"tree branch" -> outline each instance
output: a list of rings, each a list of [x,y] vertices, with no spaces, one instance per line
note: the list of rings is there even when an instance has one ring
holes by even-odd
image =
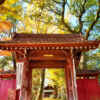
[[[51,9],[47,11],[49,11],[53,12],[58,15],[62,15],[61,14],[60,10],[55,9],[57,10],[52,9],[54,8],[48,7]]]
[[[59,4],[63,4],[63,2],[58,2],[60,1],[52,0],[56,3]]]
[[[16,53],[12,52],[12,57],[13,63],[14,71],[16,71],[16,63],[15,54]]]
[[[83,24],[82,19],[81,19],[83,15],[85,12],[85,5],[87,0],[84,0],[84,2],[82,6],[82,10],[79,16],[79,22],[80,26],[79,31],[82,35],[82,30]]]
[[[68,28],[68,32],[69,31],[72,33],[78,33],[80,32],[76,32],[75,30],[72,30],[70,26],[66,23],[65,22],[65,17],[64,19],[65,15],[64,17],[65,13],[65,10],[66,0],[63,0],[62,11],[62,17],[61,15],[62,18],[61,19],[64,26]]]
[[[87,40],[90,34],[90,32],[93,28],[94,26],[97,22],[99,18],[100,10],[100,0],[97,2],[99,3],[99,7],[97,11],[95,19],[92,23],[89,28],[86,32],[85,40],[86,39]]]

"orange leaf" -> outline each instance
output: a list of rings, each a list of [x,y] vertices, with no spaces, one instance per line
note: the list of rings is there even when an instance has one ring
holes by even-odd
[[[4,37],[6,38],[1,38],[2,41],[11,40],[11,38],[9,37]]]
[[[0,49],[0,56],[11,56],[11,52],[5,51],[1,51]]]
[[[0,32],[9,32],[11,29],[13,25],[10,21],[0,21]]]

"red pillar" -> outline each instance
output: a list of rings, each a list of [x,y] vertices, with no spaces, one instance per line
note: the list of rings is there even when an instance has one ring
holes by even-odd
[[[27,57],[25,57],[24,60],[24,64],[22,70],[22,80],[21,85],[20,96],[20,100],[32,100],[32,90],[31,92],[32,86],[32,69],[29,68],[29,61]]]
[[[78,100],[77,95],[77,91],[76,80],[76,76],[75,65],[74,61],[73,54],[72,50],[68,50],[66,53],[66,63],[65,70],[66,82],[67,92],[68,100]]]

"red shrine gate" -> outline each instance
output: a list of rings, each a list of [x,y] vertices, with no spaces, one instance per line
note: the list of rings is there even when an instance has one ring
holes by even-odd
[[[77,70],[77,82],[78,98],[80,100],[84,100],[85,97],[85,100],[100,100],[100,80],[99,82],[98,77],[100,74],[100,70]],[[16,91],[16,74],[11,72],[9,73],[6,72],[5,74],[0,74],[0,98],[2,98],[4,100],[19,100],[19,90]],[[54,92],[54,88],[48,87],[46,87],[45,90],[48,89],[52,90],[48,92],[49,91],[45,91],[44,93],[44,96],[48,96],[48,95],[53,93]],[[55,94],[55,98],[57,95],[58,94]],[[13,91],[13,95],[12,93]]]
[[[23,62],[23,66],[21,66],[21,69],[20,74],[22,74],[21,77],[21,81],[20,96],[20,100],[31,100],[32,98],[31,92],[32,84],[32,68],[64,68],[65,70],[66,82],[67,88],[68,100],[78,100],[77,95],[76,76],[75,70],[75,66],[77,66],[80,59],[80,55],[82,51],[87,51],[90,49],[96,49],[99,45],[100,41],[90,41],[84,40],[80,34],[62,34],[64,35],[58,34],[19,34],[15,34],[12,40],[0,42],[0,49],[2,50],[6,50],[14,52],[16,55],[16,61],[19,62]]]

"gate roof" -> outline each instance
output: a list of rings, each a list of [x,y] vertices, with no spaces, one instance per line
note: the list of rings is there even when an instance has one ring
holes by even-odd
[[[20,34],[16,33],[11,40],[5,41],[0,41],[0,49],[3,50],[19,50],[23,49],[27,48],[25,49],[29,49],[42,50],[40,49],[47,50],[53,50],[68,49],[72,48],[75,49],[79,49],[81,51],[86,51],[90,49],[96,49],[99,45],[100,41],[96,40],[86,40],[79,34],[28,34],[22,33]]]

